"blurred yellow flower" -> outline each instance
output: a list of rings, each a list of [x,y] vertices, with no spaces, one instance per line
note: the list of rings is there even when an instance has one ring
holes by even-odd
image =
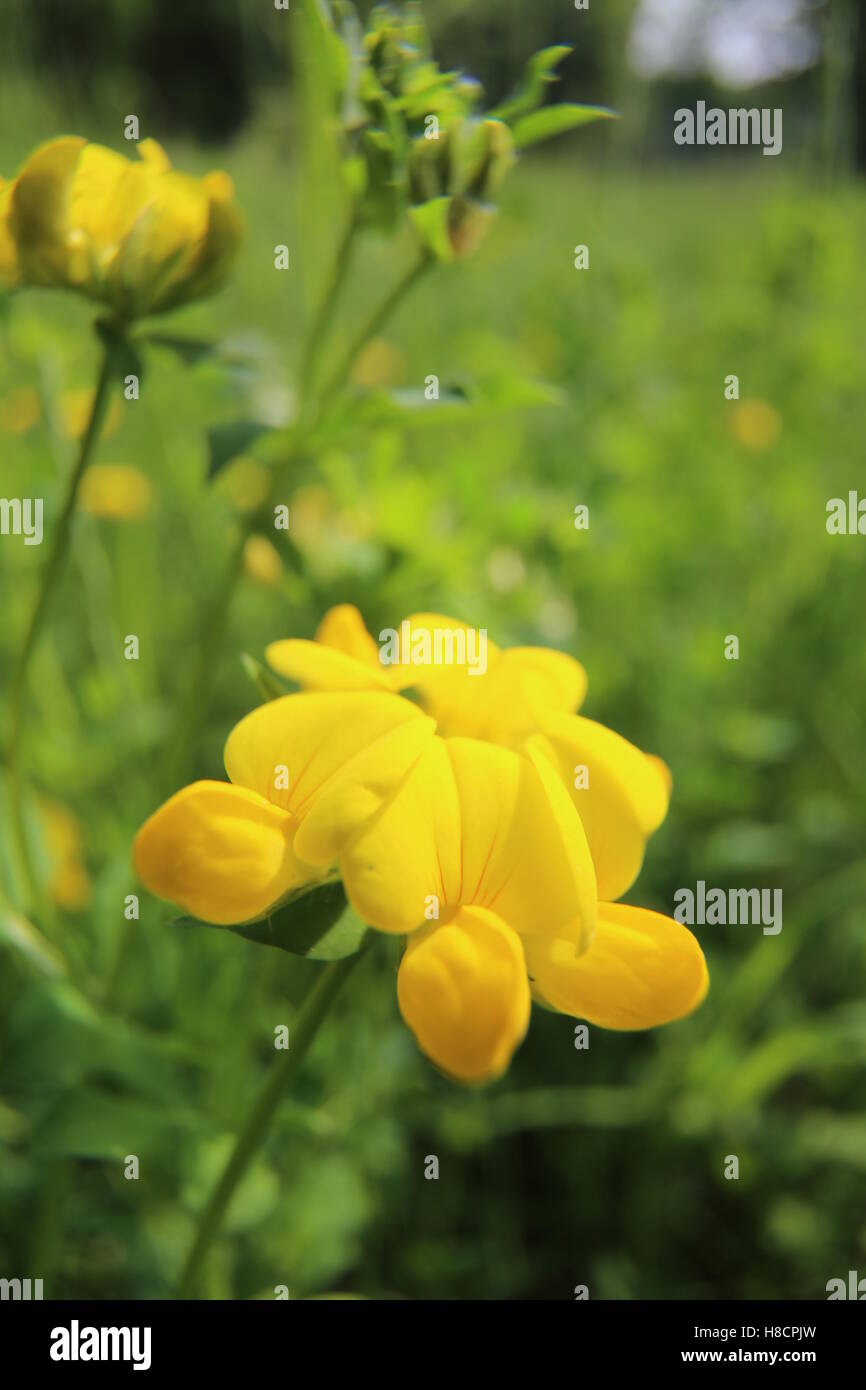
[[[251,456],[240,455],[222,475],[222,484],[236,509],[246,512],[253,510],[264,503],[269,493],[271,476],[267,468]]]
[[[79,495],[79,508],[95,518],[120,521],[138,520],[147,515],[151,508],[153,497],[153,487],[147,476],[134,467],[122,465],[92,465],[82,480]]]
[[[397,384],[403,380],[405,375],[405,359],[400,350],[382,338],[373,338],[365,347],[357,359],[352,372],[352,380],[357,384],[367,388],[372,388]]]
[[[64,910],[79,911],[87,906],[91,897],[91,881],[83,858],[83,838],[79,821],[69,810],[60,804],[49,800],[42,800],[39,807],[40,817],[49,863],[49,891],[54,902]]]
[[[38,393],[34,388],[25,386],[12,391],[0,401],[0,431],[12,435],[21,435],[27,433],[41,418],[41,401]]]
[[[245,543],[243,560],[245,573],[256,582],[269,587],[279,586],[283,577],[283,564],[277,549],[267,538],[260,536],[250,536]]]
[[[95,397],[95,389],[86,387],[67,390],[60,395],[58,410],[58,425],[64,436],[71,439],[80,439],[87,429]],[[102,428],[102,439],[109,439],[117,432],[123,418],[123,404],[116,397],[109,406]]]
[[[731,427],[735,437],[745,447],[754,451],[762,451],[769,448],[776,443],[781,433],[782,421],[778,411],[769,403],[761,399],[756,398],[733,402],[731,410]]]
[[[0,187],[0,280],[8,286],[41,286],[72,289],[109,306],[121,323],[163,311],[211,293],[226,278],[243,232],[231,181],[224,172],[212,173],[200,179],[174,171],[161,147],[151,139],[137,144],[137,161],[79,137],[64,136],[42,145],[29,157],[15,180]]]

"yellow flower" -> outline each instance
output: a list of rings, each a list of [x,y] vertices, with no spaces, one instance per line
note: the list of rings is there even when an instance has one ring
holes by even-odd
[[[487,643],[487,671],[472,676],[467,667],[446,664],[381,664],[379,648],[354,607],[345,604],[328,612],[313,642],[290,640],[271,644],[266,655],[281,674],[317,689],[404,688],[411,684],[442,734],[472,736],[447,738],[447,748],[476,749],[499,743],[498,755],[533,765],[561,825],[571,823],[572,858],[584,886],[593,896],[592,911],[584,904],[581,921],[596,917],[595,936],[576,939],[548,913],[539,887],[533,927],[525,917],[517,927],[535,999],[551,1007],[609,1028],[648,1028],[682,1017],[699,1005],[709,985],[705,961],[695,937],[670,917],[615,902],[638,877],[648,839],[666,816],[671,789],[671,772],[659,757],[648,755],[611,730],[574,712],[587,686],[582,666],[564,654],[537,648],[499,649]],[[433,925],[410,937],[403,968],[412,984],[400,990],[401,1008],[424,1050],[447,1071],[470,1080],[497,1074],[506,1065],[505,1018],[511,1018],[511,1046],[522,1036],[515,1020],[523,1016],[516,985],[504,986],[503,928],[464,915],[469,908],[491,910],[489,900],[460,902],[447,937]],[[341,858],[346,889],[360,915],[383,930],[413,931],[402,895],[404,880],[413,883],[407,900],[415,912],[422,889],[412,876],[430,854],[424,847],[430,838],[417,817],[430,816],[482,833],[485,809],[477,800],[465,805],[447,791],[447,779],[431,774],[433,753],[428,751],[366,837]],[[542,879],[549,868],[543,849],[517,837],[509,843],[508,858]],[[417,634],[469,630],[452,619],[428,613],[407,619],[409,647]],[[456,1023],[458,1009],[491,1019],[485,1070],[466,1038],[481,1046],[470,1022]],[[490,987],[500,992],[500,1010],[485,1014],[479,1003],[485,956],[482,939],[491,953]],[[490,807],[509,804],[501,787],[487,786]],[[369,844],[388,834],[393,826],[394,840],[374,855]],[[370,896],[369,875],[381,873],[381,897]],[[403,866],[399,891],[395,884],[395,863]],[[448,861],[437,841],[436,865]],[[471,1059],[462,1069],[455,1048]]]
[[[136,468],[122,465],[92,465],[82,480],[79,495],[79,508],[95,518],[119,521],[137,520],[146,516],[151,508],[153,491],[150,480]]]
[[[109,306],[121,322],[164,311],[210,293],[225,279],[241,239],[241,225],[230,178],[220,171],[200,179],[173,171],[165,153],[153,139],[137,145],[138,161],[78,137],[65,136],[37,148],[13,182],[0,187],[0,279],[8,286],[43,286],[73,289]]]
[[[292,674],[343,688],[283,697],[251,713],[232,732],[225,751],[230,783],[200,782],[179,792],[146,823],[136,839],[135,866],[148,887],[206,921],[231,926],[260,919],[291,894],[339,875],[356,914],[375,929],[408,937],[398,976],[399,1008],[425,1054],[447,1074],[470,1083],[501,1076],[528,1028],[531,1000],[607,1028],[647,1028],[682,1017],[700,1004],[708,986],[706,965],[697,941],[685,927],[659,914],[610,902],[628,887],[639,869],[646,838],[665,815],[669,791],[668,768],[593,721],[555,709],[583,686],[573,671],[532,648],[498,654],[493,690],[480,705],[488,713],[495,698],[520,707],[510,725],[501,710],[492,725],[511,734],[535,709],[542,725],[516,749],[473,737],[434,735],[434,721],[386,686],[390,675],[355,609],[344,605],[328,612],[314,643],[285,643]],[[589,780],[572,777],[573,767],[589,768]]]
[[[247,576],[266,587],[278,587],[283,579],[283,565],[279,553],[275,547],[267,538],[259,536],[250,536],[244,544],[244,569]]]

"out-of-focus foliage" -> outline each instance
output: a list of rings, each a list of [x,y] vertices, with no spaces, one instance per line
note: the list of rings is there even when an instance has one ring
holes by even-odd
[[[506,1079],[476,1095],[441,1080],[415,1051],[394,1002],[396,944],[380,943],[358,967],[234,1203],[202,1291],[210,1296],[267,1297],[283,1282],[295,1297],[339,1288],[372,1296],[564,1297],[584,1282],[593,1297],[823,1297],[826,1282],[866,1259],[864,1080],[866,1073],[863,643],[866,541],[826,535],[825,503],[855,487],[863,439],[866,198],[853,184],[822,192],[767,160],[722,171],[594,172],[577,161],[578,139],[545,162],[517,166],[484,252],[431,278],[365,352],[354,373],[381,414],[361,448],[348,427],[295,467],[281,581],[242,580],[208,717],[196,730],[190,771],[214,776],[227,730],[258,697],[240,658],[282,635],[310,635],[330,603],[356,601],[374,632],[415,608],[458,614],[504,644],[540,641],[574,651],[591,676],[585,710],[666,759],[675,774],[671,815],[649,848],[639,900],[670,912],[677,886],[782,886],[785,924],[777,937],[746,926],[698,928],[713,978],[709,998],[696,1017],[650,1036],[591,1033],[589,1051],[575,1051],[572,1021],[540,1011]],[[66,582],[34,664],[29,760],[39,792],[78,818],[86,872],[52,945],[2,901],[0,916],[0,1270],[44,1278],[46,1296],[165,1296],[236,1127],[274,1056],[273,1041],[321,967],[222,933],[187,930],[145,896],[140,923],[124,920],[132,833],[167,791],[160,760],[207,599],[219,582],[238,515],[262,497],[261,440],[207,485],[207,429],[242,418],[287,419],[297,376],[298,330],[330,249],[323,238],[300,238],[289,274],[274,278],[271,256],[306,199],[270,113],[220,154],[252,229],[233,282],[217,300],[185,311],[177,330],[228,349],[181,372],[171,354],[151,350],[143,398],[125,408],[99,449],[99,464],[134,469],[150,481],[147,508],[123,517],[81,512]],[[48,292],[0,304],[0,495],[44,496],[49,534],[72,453],[66,394],[90,388],[97,358],[85,307]],[[0,688],[5,688],[43,556],[7,538],[0,547]],[[2,169],[62,123],[41,93],[0,134]],[[357,317],[393,267],[393,246],[369,239],[344,310]],[[391,387],[414,401],[431,373],[443,384],[442,410],[394,410]],[[215,153],[173,144],[175,162],[204,172]],[[62,853],[46,824],[45,858],[68,872],[70,835]],[[575,243],[591,246],[590,272],[573,269]],[[125,634],[140,636],[141,660],[123,660]],[[127,1154],[139,1155],[142,1181],[122,1177]],[[722,659],[728,633],[740,636],[740,661]],[[727,374],[740,376],[740,401],[723,399]],[[575,505],[589,505],[589,531],[573,528]],[[422,1177],[429,1153],[440,1156],[439,1182]],[[723,1179],[728,1154],[740,1156],[740,1180]]]

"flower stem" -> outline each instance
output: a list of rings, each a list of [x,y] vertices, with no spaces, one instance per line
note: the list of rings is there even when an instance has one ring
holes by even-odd
[[[31,906],[38,903],[41,895],[30,847],[23,804],[22,742],[27,684],[30,666],[48,608],[62,570],[68,549],[72,522],[81,483],[100,433],[106,410],[112,373],[111,351],[106,347],[103,353],[99,375],[89,419],[80,445],[78,457],[69,479],[63,503],[42,575],[38,594],[12,676],[7,741],[7,778],[10,820],[13,838],[24,879],[24,886]]]
[[[270,1121],[284,1093],[286,1086],[299,1068],[341,986],[363,953],[365,946],[353,955],[330,963],[322,970],[291,1028],[291,1046],[273,1066],[265,1085],[238,1135],[230,1157],[200,1217],[196,1235],[179,1279],[176,1298],[191,1298],[197,1285],[203,1262],[218,1232],[232,1197],[264,1138]]]
[[[359,226],[357,210],[353,210],[333,261],[327,287],[312,325],[305,348],[301,367],[299,393],[301,404],[305,407],[309,403],[320,351],[332,320],[335,309],[351,263],[351,253]]]
[[[244,544],[257,526],[262,512],[258,508],[242,526],[240,539],[233,551],[225,575],[208,609],[188,691],[172,736],[165,762],[165,785],[167,791],[173,790],[183,775],[182,769],[189,755],[189,744],[195,729],[201,722],[213,684],[213,672],[220,649],[237,583],[243,571]],[[275,471],[268,507],[277,500],[286,484],[288,471],[302,453],[324,410],[343,387],[358,356],[366,344],[381,328],[400,302],[433,263],[433,258],[425,253],[396,284],[353,341],[318,401],[300,400],[299,424],[286,455]],[[312,332],[313,337],[323,316],[329,321],[342,281],[342,274],[348,260],[348,249],[358,225],[350,221],[334,270],[331,289],[327,292]]]
[[[348,380],[352,368],[367,343],[378,333],[401,302],[434,263],[434,257],[425,251],[398,281],[359,332],[348,348],[337,369],[321,395],[321,409],[327,406]]]

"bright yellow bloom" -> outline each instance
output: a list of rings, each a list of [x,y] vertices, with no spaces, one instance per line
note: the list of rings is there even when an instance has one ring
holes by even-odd
[[[109,306],[121,322],[164,311],[211,293],[225,279],[243,234],[230,178],[220,171],[200,179],[173,171],[162,148],[152,139],[137,144],[137,161],[79,137],[65,136],[37,148],[13,182],[0,187],[0,280],[8,286],[42,286],[73,289]]]
[[[153,490],[150,480],[135,467],[120,465],[92,465],[82,479],[78,502],[79,508],[95,518],[117,521],[140,520],[149,513],[152,504]]]
[[[586,687],[583,669],[565,655],[534,648],[493,650],[486,675],[454,682],[452,670],[381,665],[378,647],[353,607],[345,605],[328,612],[313,642],[283,641],[267,651],[275,668],[311,686],[332,687],[267,703],[236,726],[226,746],[226,767],[232,783],[199,783],[177,794],[142,828],[136,842],[136,866],[147,886],[202,919],[230,926],[258,919],[293,892],[338,874],[356,914],[374,929],[408,938],[398,976],[399,1009],[423,1051],[446,1073],[469,1083],[501,1076],[528,1028],[531,1000],[607,1028],[648,1028],[682,1017],[700,1004],[709,982],[699,943],[685,927],[655,912],[614,903],[640,870],[646,839],[664,818],[671,788],[668,768],[601,725],[571,712]],[[462,626],[434,614],[409,619],[410,635]],[[395,689],[412,683],[444,731]],[[461,720],[485,738],[453,735]]]

